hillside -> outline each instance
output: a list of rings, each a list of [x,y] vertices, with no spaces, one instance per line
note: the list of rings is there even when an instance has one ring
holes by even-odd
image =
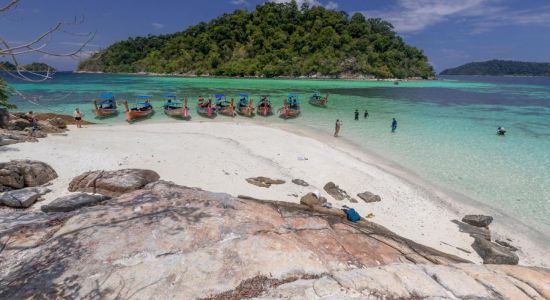
[[[362,14],[356,13],[350,18],[346,13],[326,9],[322,7],[303,7],[299,9],[295,2],[282,4],[268,3],[257,6],[255,11],[238,10],[232,13],[223,15],[207,23],[200,23],[181,32],[167,35],[130,38],[116,43],[80,63],[79,71],[172,73],[192,75],[277,77],[282,76],[328,76],[337,77],[341,74],[375,76],[381,78],[432,77],[433,70],[422,51],[406,44],[394,31],[391,23],[378,19],[365,19]]]
[[[21,66],[27,71],[34,72],[45,72],[49,70],[51,72],[56,71],[56,69],[44,63],[33,62],[33,63]],[[0,71],[6,71],[10,72],[12,71],[16,71],[16,66],[13,64],[7,61],[2,61],[4,62],[0,62]]]
[[[473,62],[458,67],[445,70],[439,74],[442,75],[480,75],[503,76],[507,75],[510,76],[550,76],[550,63],[521,62],[519,61],[492,60],[484,62]]]

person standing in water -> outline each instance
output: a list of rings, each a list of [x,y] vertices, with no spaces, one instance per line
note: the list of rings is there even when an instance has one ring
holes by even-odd
[[[335,130],[334,137],[338,137],[339,132],[341,128],[341,123],[339,119],[337,119],[336,122],[335,126]]]
[[[73,114],[74,119],[77,126],[77,128],[82,128],[82,114],[79,109],[80,108],[76,108]]]
[[[359,112],[357,108],[355,111],[355,120],[359,120]]]
[[[364,113],[364,117],[366,120],[369,116],[369,114],[367,110],[366,109]]]
[[[397,127],[397,122],[395,118],[393,118],[391,126],[392,132],[393,133],[396,131]]]

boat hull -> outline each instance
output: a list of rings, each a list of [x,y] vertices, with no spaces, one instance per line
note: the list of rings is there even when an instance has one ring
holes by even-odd
[[[217,114],[213,109],[203,108],[198,108],[196,113],[203,117],[208,118],[214,118],[218,115]]]
[[[284,119],[287,119],[294,118],[298,117],[301,113],[300,109],[296,109],[284,108],[280,110],[280,112],[279,116]]]
[[[118,110],[116,108],[112,109],[108,109],[98,108],[99,109],[94,109],[93,112],[96,116],[98,118],[104,118],[114,116],[118,114]]]
[[[190,117],[188,108],[180,108],[166,109],[165,107],[164,112],[167,116],[168,116],[176,118],[189,119]]]
[[[240,115],[248,117],[253,117],[254,115],[254,108],[249,107],[247,106],[248,107],[243,107],[237,108],[237,113]]]
[[[144,111],[134,110],[130,110],[125,112],[126,118],[128,122],[132,122],[138,119],[140,119],[148,117],[153,114],[154,110],[153,109],[149,109]]]
[[[328,103],[328,99],[311,99],[308,103],[314,106],[321,107],[326,107],[327,103]]]
[[[269,116],[273,114],[273,110],[271,106],[265,106],[261,107],[259,105],[256,109],[256,113],[260,115],[265,117]]]
[[[235,117],[236,114],[234,108],[232,107],[225,107],[223,108],[217,108],[216,111],[221,115],[232,117]]]

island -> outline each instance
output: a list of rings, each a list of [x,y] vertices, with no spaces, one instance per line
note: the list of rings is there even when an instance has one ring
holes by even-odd
[[[48,64],[36,62],[34,62],[29,64],[23,65],[21,66],[23,70],[31,72],[54,72],[57,70],[53,67],[48,65]],[[3,61],[1,62],[0,63],[0,71],[4,71],[9,72],[16,71],[17,67],[14,64],[7,61]]]
[[[434,76],[433,70],[422,50],[406,44],[394,31],[391,23],[378,19],[366,19],[362,13],[356,13],[350,17],[346,12],[330,10],[320,6],[311,7],[304,5],[300,7],[293,1],[286,3],[267,3],[257,6],[254,11],[237,10],[214,19],[207,23],[202,22],[183,31],[172,34],[131,38],[117,42],[80,63],[78,69],[82,72],[177,74],[191,76],[269,77],[387,78],[429,78]]]
[[[550,63],[526,62],[506,60],[489,60],[491,61],[469,63],[455,68],[447,69],[441,72],[440,75],[476,75],[499,76],[550,76]]]

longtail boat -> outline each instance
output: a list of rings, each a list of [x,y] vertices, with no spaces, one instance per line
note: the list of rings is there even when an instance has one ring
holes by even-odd
[[[256,112],[261,115],[266,117],[272,114],[273,112],[272,105],[268,95],[262,95],[260,100],[256,108]]]
[[[198,97],[197,109],[197,113],[202,116],[205,117],[209,118],[213,118],[217,116],[215,109],[212,104],[212,100],[210,99],[206,100],[202,97]]]
[[[216,100],[215,109],[217,113],[228,116],[233,117],[236,115],[235,110],[234,99],[232,98],[229,102],[226,98],[224,94],[215,94],[214,96]]]
[[[132,107],[129,107],[128,101],[124,101],[124,105],[126,110],[125,112],[126,118],[128,122],[132,122],[137,119],[148,117],[154,113],[153,107],[150,102],[150,96],[142,95],[138,95]]]
[[[93,100],[94,109],[93,111],[97,118],[101,118],[113,116],[118,114],[117,104],[114,95],[111,93],[102,93],[98,98]]]
[[[171,117],[186,119],[190,118],[189,110],[187,104],[187,97],[184,98],[184,102],[178,101],[175,94],[165,94],[165,102],[163,106],[165,114]]]
[[[252,99],[249,98],[248,94],[244,93],[241,93],[237,96],[239,96],[239,100],[236,107],[237,113],[244,116],[249,117],[255,116],[254,115],[254,108]]]
[[[287,99],[284,100],[283,107],[278,110],[279,116],[282,118],[287,119],[296,117],[301,114],[300,113],[300,104],[298,100],[297,95],[293,93],[289,94]]]
[[[310,97],[309,102],[310,104],[316,106],[322,107],[326,107],[326,106],[328,102],[328,94],[324,97],[321,96],[320,92],[317,92],[317,91]]]

